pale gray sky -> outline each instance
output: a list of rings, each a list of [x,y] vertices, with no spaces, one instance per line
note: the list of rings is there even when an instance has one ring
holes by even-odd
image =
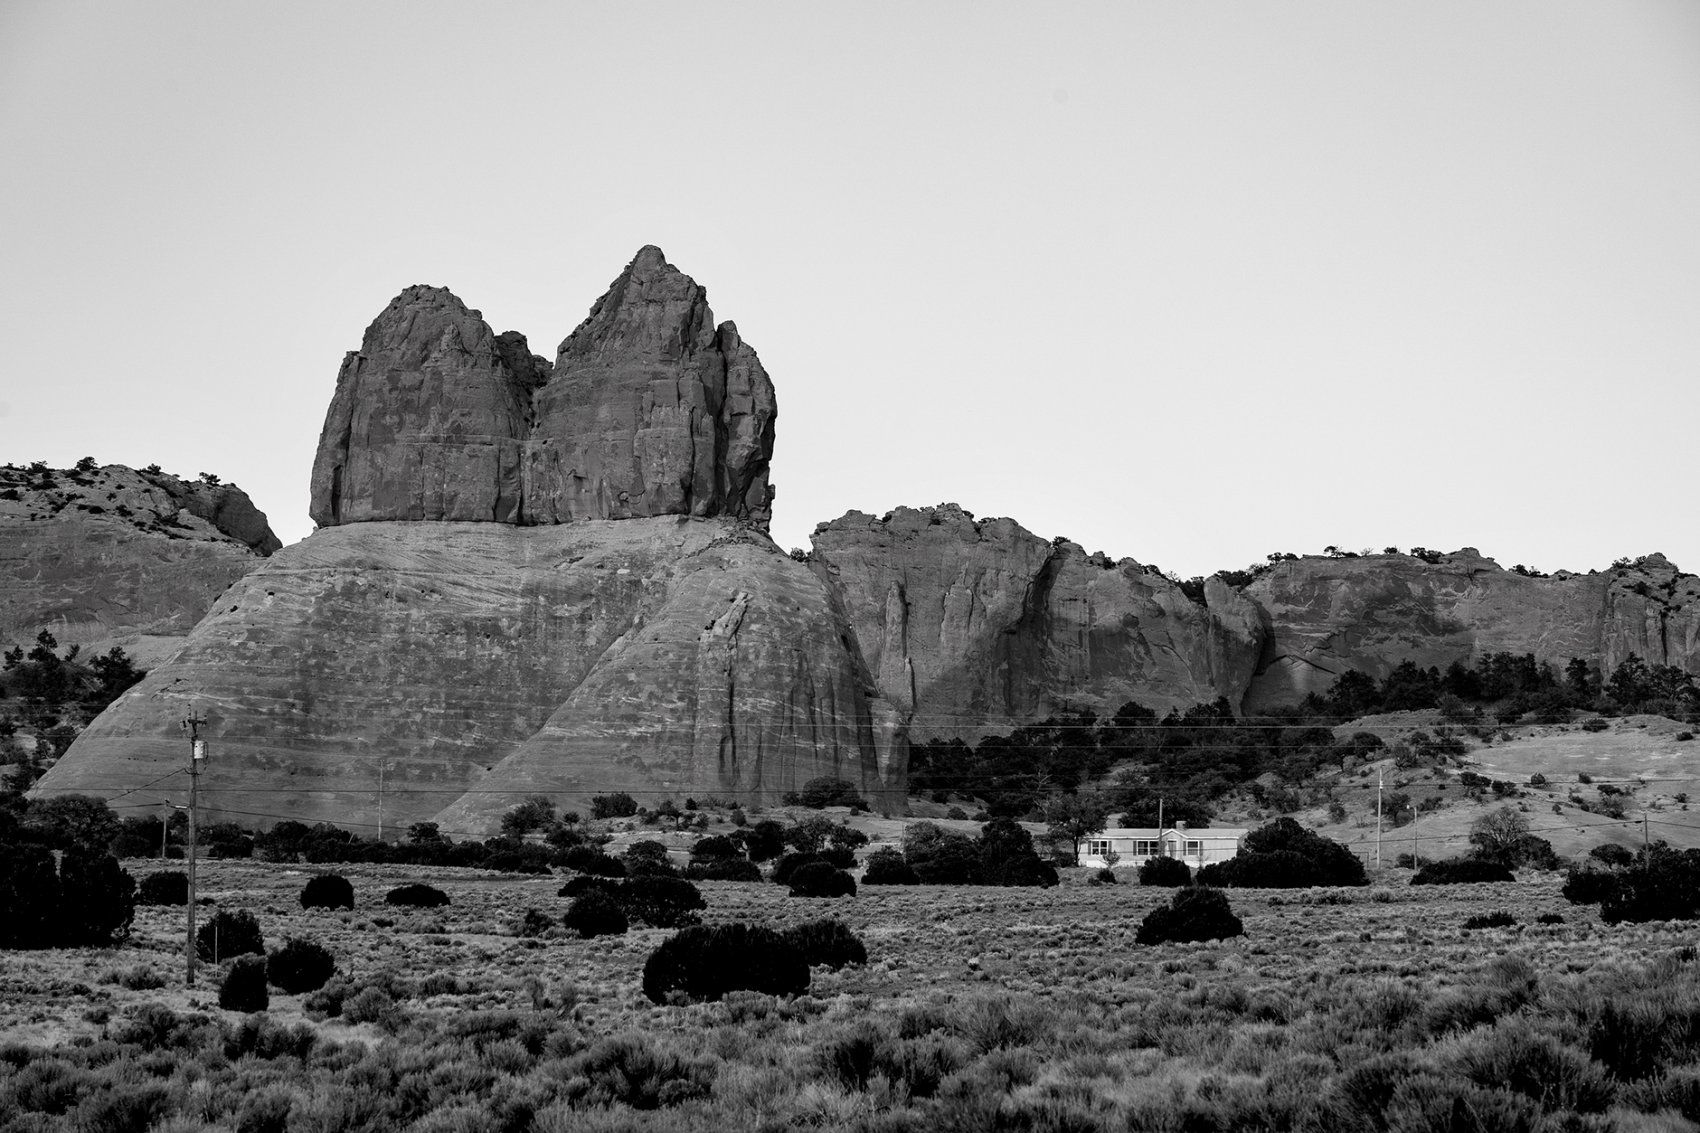
[[[775,538],[788,547],[842,512],[947,502],[1189,575],[1243,565],[1273,550],[1474,545],[1506,564],[1585,569],[1656,549],[1700,571],[1700,525],[1694,521],[1700,391],[1700,5],[1687,0],[1586,2],[956,4],[128,3],[4,0],[0,19],[0,461],[96,459],[218,474],[247,488],[286,543],[305,536],[309,465],[341,355],[404,285],[440,283],[548,356],[642,243],[658,243],[761,354],[779,392]]]

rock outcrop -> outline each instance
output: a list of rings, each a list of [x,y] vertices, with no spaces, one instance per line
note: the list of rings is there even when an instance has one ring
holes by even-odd
[[[1682,573],[1658,554],[1598,572],[1535,577],[1505,570],[1472,548],[1425,559],[1402,554],[1303,558],[1278,563],[1247,587],[1244,595],[1261,607],[1268,629],[1262,656],[1244,704],[1249,712],[1297,701],[1310,692],[1324,692],[1343,671],[1359,670],[1381,679],[1404,660],[1439,668],[1494,652],[1529,653],[1560,668],[1576,656],[1610,671],[1632,652],[1647,661],[1700,672],[1700,579]]]
[[[184,649],[101,715],[37,787],[42,792],[89,790],[117,797],[119,807],[152,807],[184,755],[178,721],[193,704],[209,715],[216,759],[203,783],[210,812],[249,822],[288,818],[372,827],[435,819],[454,834],[484,834],[522,794],[544,793],[581,810],[592,794],[624,790],[648,802],[716,797],[771,804],[823,774],[850,780],[877,805],[900,811],[907,795],[905,714],[880,698],[825,585],[766,536],[775,399],[764,369],[730,322],[715,326],[702,289],[645,247],[562,346],[553,368],[530,354],[523,336],[493,333],[479,315],[442,288],[409,287],[368,327],[361,350],[345,358],[314,466],[312,510],[322,529],[244,578],[195,629]]]
[[[184,481],[154,468],[143,470],[87,462],[75,469],[55,470],[41,466],[0,468],[0,648],[29,642],[46,627],[64,644],[80,644],[88,654],[120,645],[146,668],[172,655],[222,592],[280,547],[264,516],[241,490],[231,485]]]
[[[1130,699],[1161,711],[1225,697],[1237,707],[1252,677],[1264,640],[1257,609],[1232,588],[1213,580],[1202,606],[1189,599],[1175,583],[1129,559],[1113,562],[1066,541],[1046,542],[1009,519],[978,520],[949,503],[935,508],[900,508],[880,519],[855,511],[815,529],[812,562],[850,617],[859,648],[883,697],[913,712],[913,737],[980,737],[1065,710],[1111,713]]]
[[[703,288],[668,263],[658,248],[643,248],[580,325],[561,345],[552,368],[514,331],[496,336],[480,315],[442,288],[418,286],[404,290],[368,328],[361,349],[345,357],[313,470],[311,516],[322,526],[377,520],[456,520],[532,524],[668,515],[725,516],[767,523],[772,493],[768,480],[776,411],[772,385],[758,359],[729,322],[716,326]]]

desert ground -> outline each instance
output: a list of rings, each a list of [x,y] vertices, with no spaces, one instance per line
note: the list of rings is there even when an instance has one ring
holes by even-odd
[[[671,932],[634,926],[626,935],[583,940],[561,928],[522,938],[519,921],[532,908],[560,921],[560,878],[393,866],[314,867],[225,860],[201,867],[205,910],[252,910],[272,947],[296,936],[330,948],[345,992],[343,1015],[326,1017],[322,1000],[273,992],[266,1014],[243,1016],[216,1007],[217,969],[184,988],[183,907],[142,907],[123,947],[5,954],[0,1035],[0,1128],[323,1129],[1244,1129],[1691,1129],[1700,1112],[1694,1044],[1700,1041],[1700,969],[1692,924],[1609,925],[1560,896],[1561,874],[1532,874],[1514,884],[1410,888],[1408,871],[1389,870],[1367,889],[1229,890],[1245,935],[1220,942],[1138,946],[1138,922],[1172,893],[1133,882],[1097,886],[1079,869],[1053,889],[863,886],[855,898],[800,900],[775,883],[702,883],[705,924],[739,921],[782,927],[833,916],[866,941],[868,964],[814,972],[809,993],[791,1000],[738,992],[719,1002],[657,1007],[640,992],[644,960]],[[354,910],[302,910],[297,895],[312,873],[336,871],[355,884]],[[387,907],[384,892],[414,879],[442,887],[452,903],[436,911]],[[1469,917],[1509,913],[1511,927],[1466,930]],[[128,862],[137,877],[167,863]]]

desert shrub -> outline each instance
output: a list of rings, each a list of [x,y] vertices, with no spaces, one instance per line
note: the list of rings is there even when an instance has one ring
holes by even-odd
[[[527,939],[541,936],[554,926],[553,917],[537,908],[528,908],[521,915],[517,924],[517,935]]]
[[[165,870],[146,875],[139,884],[137,894],[137,904],[148,906],[159,906],[186,905],[188,898],[188,880],[185,872],[177,870]]]
[[[561,857],[561,864],[578,872],[608,877],[625,877],[627,873],[626,864],[619,859],[591,846],[579,846],[566,851]]]
[[[797,870],[806,865],[818,863],[822,863],[823,859],[817,853],[791,852],[781,856],[773,871],[772,879],[775,883],[789,885],[792,877]]]
[[[638,876],[621,883],[614,896],[627,915],[658,928],[677,928],[698,923],[697,911],[705,908],[706,904],[696,886],[682,878],[663,876]]]
[[[1569,870],[1561,894],[1573,904],[1599,904],[1609,893],[1614,892],[1617,884],[1615,873],[1609,870],[1586,866],[1576,866]]]
[[[85,1098],[75,1111],[74,1128],[91,1133],[145,1133],[170,1112],[170,1093],[165,1083],[146,1082],[137,1084],[117,1084]]]
[[[1563,1044],[1548,1035],[1532,1033],[1523,1020],[1505,1020],[1490,1030],[1478,1031],[1464,1040],[1463,1048],[1453,1061],[1452,1068],[1466,1079],[1480,1086],[1507,1089],[1557,1111],[1571,1110],[1582,1113],[1601,1113],[1613,1100],[1614,1091],[1604,1067],[1583,1052]]]
[[[629,922],[625,911],[614,898],[598,890],[590,890],[573,900],[563,918],[563,926],[587,938],[606,935],[622,935],[628,931]]]
[[[0,913],[0,947],[26,949],[52,947],[59,939],[61,888],[52,853],[44,846],[29,844],[0,845]]]
[[[842,896],[854,896],[856,892],[855,882],[848,873],[823,860],[801,864],[790,877],[791,897],[834,898]]]
[[[423,908],[434,908],[448,905],[451,901],[445,892],[433,886],[421,883],[413,883],[393,888],[386,894],[385,901],[387,905]]]
[[[762,819],[744,830],[744,844],[746,853],[752,862],[764,862],[778,857],[784,852],[785,842],[785,827],[780,823],[771,819]]]
[[[570,1077],[565,1096],[578,1108],[605,1107],[616,1103],[641,1111],[654,1110],[708,1095],[715,1079],[713,1060],[683,1056],[674,1048],[641,1036],[623,1035],[604,1039],[569,1061],[564,1072]]]
[[[862,881],[866,885],[913,885],[919,883],[919,878],[897,850],[887,847],[875,851],[868,858]]]
[[[737,858],[716,858],[691,862],[685,869],[685,877],[691,880],[742,882],[759,882],[763,880],[760,868],[755,862]]]
[[[569,879],[557,892],[558,897],[575,898],[593,890],[598,890],[613,898],[620,892],[621,881],[613,879],[589,875],[581,875]]]
[[[1462,884],[1476,884],[1516,881],[1515,877],[1509,868],[1496,862],[1472,858],[1455,858],[1426,863],[1412,878],[1411,885]]]
[[[1609,721],[1603,718],[1595,717],[1583,721],[1581,725],[1582,729],[1587,732],[1594,733],[1603,732],[1609,728]],[[1589,780],[1583,779],[1583,783]]]
[[[234,956],[264,953],[264,943],[260,926],[253,914],[247,910],[219,911],[205,924],[201,926],[196,935],[196,950],[201,959],[217,963]]]
[[[1362,862],[1347,847],[1306,829],[1285,816],[1248,834],[1237,857],[1205,866],[1199,871],[1198,882],[1206,885],[1239,887],[1284,888],[1319,886],[1361,886],[1369,883]]]
[[[810,966],[825,966],[836,971],[848,964],[864,964],[868,961],[865,944],[846,925],[836,919],[823,919],[796,926],[784,932],[786,939],[799,948]]]
[[[102,850],[90,850],[74,846],[63,853],[59,867],[60,894],[58,940],[63,946],[106,946],[127,935],[132,922],[135,902],[135,881],[112,855]]]
[[[978,842],[980,883],[1001,886],[1051,886],[1057,884],[1058,879],[1055,867],[1039,858],[1028,831],[1013,819],[1005,817],[991,819],[983,826]]]
[[[1547,925],[1554,925],[1566,923],[1564,918],[1561,914],[1553,913],[1540,914],[1536,919],[1537,923]]]
[[[831,806],[843,806],[855,809],[866,809],[867,805],[853,783],[832,777],[817,777],[806,782],[799,794],[799,804],[812,809],[821,809]]]
[[[1176,890],[1168,906],[1155,909],[1144,918],[1136,934],[1136,944],[1154,944],[1224,939],[1243,934],[1243,924],[1232,911],[1226,896],[1218,890],[1205,887],[1189,887]]]
[[[691,855],[693,861],[712,860],[734,858],[738,856],[738,851],[731,839],[723,835],[711,835],[698,840],[692,848]]]
[[[394,997],[384,988],[377,986],[367,986],[347,997],[342,1003],[342,1018],[352,1024],[371,1023],[382,1024],[396,1015]]]
[[[809,966],[801,949],[777,932],[767,928],[735,923],[726,925],[689,927],[664,942],[648,957],[643,974],[643,993],[654,1003],[665,1003],[675,996],[691,1000],[717,1000],[733,990],[748,990],[770,995],[797,995],[807,990],[810,981]]]
[[[335,874],[321,874],[308,879],[299,896],[300,905],[305,909],[321,908],[338,909],[352,909],[354,905],[354,893],[352,885],[345,876]]]
[[[227,1010],[245,1012],[263,1011],[269,1006],[267,963],[265,956],[241,955],[232,962],[221,983],[218,995],[219,1006]]]
[[[1516,918],[1508,912],[1502,911],[1498,911],[1490,913],[1476,915],[1468,918],[1464,921],[1462,927],[1466,930],[1474,930],[1510,927],[1517,925]]]
[[[1138,878],[1141,885],[1165,887],[1176,887],[1190,885],[1192,881],[1192,871],[1185,862],[1177,858],[1165,856],[1156,856],[1149,859],[1139,867]]]
[[[324,986],[335,972],[335,962],[330,952],[315,942],[289,937],[283,945],[269,954],[266,968],[271,984],[286,994],[298,994],[315,991]]]
[[[627,875],[631,877],[650,876],[672,876],[675,872],[671,864],[669,851],[664,844],[651,840],[634,842],[627,849],[623,859]]]
[[[621,792],[608,795],[594,796],[591,801],[591,816],[595,819],[603,819],[634,816],[638,809],[636,801],[628,794]]]
[[[1600,900],[1602,920],[1610,925],[1625,922],[1638,923],[1657,920],[1692,920],[1700,917],[1700,850],[1677,851],[1656,847],[1650,853],[1639,854],[1636,865],[1610,874],[1611,884]]]
[[[846,847],[829,847],[821,848],[817,855],[820,859],[833,867],[846,870],[854,868],[856,861],[854,851]]]
[[[1628,847],[1615,843],[1604,843],[1593,847],[1588,852],[1589,858],[1611,867],[1627,867],[1635,861],[1635,854]]]
[[[904,857],[923,884],[978,884],[981,858],[977,841],[967,836],[947,831],[929,821],[909,824],[904,833],[903,846]]]

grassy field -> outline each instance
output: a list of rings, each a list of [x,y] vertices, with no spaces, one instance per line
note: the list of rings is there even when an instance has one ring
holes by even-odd
[[[745,921],[782,927],[833,915],[864,937],[870,963],[836,972],[816,968],[810,994],[791,1001],[740,992],[719,1003],[657,1008],[639,992],[644,959],[669,933],[651,928],[585,942],[557,929],[538,939],[516,935],[525,909],[561,914],[560,879],[372,866],[340,867],[357,888],[354,912],[303,911],[296,900],[309,869],[232,860],[204,865],[202,889],[220,908],[254,911],[272,947],[295,935],[331,948],[358,1008],[332,1019],[275,990],[268,1014],[244,1018],[216,1008],[216,970],[192,991],[183,987],[182,909],[140,908],[131,940],[117,949],[6,954],[0,992],[0,1129],[706,1129],[1691,1129],[1699,1111],[1700,979],[1692,925],[1609,926],[1559,897],[1559,875],[1536,875],[1512,885],[1410,889],[1400,871],[1363,890],[1229,891],[1246,935],[1226,942],[1145,947],[1133,943],[1139,920],[1170,893],[1131,884],[1093,886],[1076,870],[1056,889],[876,888],[836,901],[793,899],[780,885],[705,883],[706,923]],[[432,912],[385,907],[387,888],[419,878],[445,889],[453,903]],[[1504,910],[1518,921],[1510,929],[1464,930],[1467,917]]]

